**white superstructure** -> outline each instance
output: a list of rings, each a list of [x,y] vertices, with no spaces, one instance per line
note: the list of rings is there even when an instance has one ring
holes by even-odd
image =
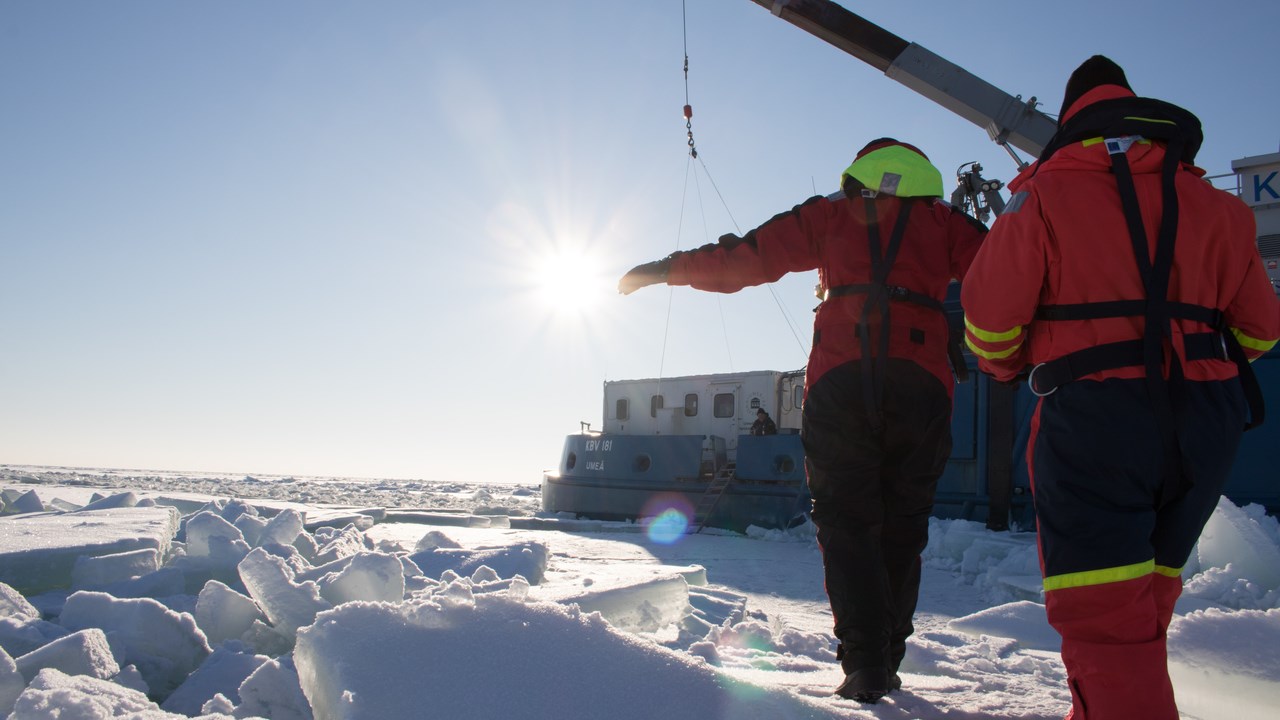
[[[604,385],[603,432],[607,434],[650,435],[704,435],[724,437],[730,458],[735,455],[738,435],[748,434],[761,406],[769,413],[781,433],[798,432],[801,425],[801,405],[803,398],[804,370],[788,371],[757,371],[649,379],[606,381]]]

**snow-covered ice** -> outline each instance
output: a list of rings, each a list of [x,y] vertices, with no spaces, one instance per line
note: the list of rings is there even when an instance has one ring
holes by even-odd
[[[58,513],[39,511],[5,517],[0,526],[0,579],[23,594],[70,587],[76,562],[83,556],[97,556],[151,548],[166,555],[178,527],[178,513],[171,507],[138,508],[134,507]]]
[[[612,523],[541,515],[537,488],[338,480],[134,474],[0,466],[0,492],[7,509],[0,525],[0,717],[12,704],[14,720],[204,717],[286,720],[436,717],[463,718],[893,718],[898,719],[1061,718],[1070,705],[1056,637],[1043,616],[1034,535],[1026,532],[994,533],[969,520],[932,520],[917,623],[903,667],[904,689],[871,707],[832,696],[839,674],[812,526],[782,532],[753,529],[743,536],[718,530],[661,541],[649,538],[644,523]],[[1222,502],[1187,567],[1185,591],[1169,633],[1170,667],[1184,719],[1272,717],[1280,701],[1280,524],[1256,507]]]
[[[55,668],[69,675],[86,675],[103,679],[110,678],[120,672],[120,668],[109,646],[106,634],[98,628],[88,628],[59,638],[15,659],[17,669],[28,683],[44,668]]]
[[[255,654],[233,644],[217,647],[201,664],[161,705],[161,709],[190,716],[200,716],[205,705],[219,695],[226,699],[233,708],[241,702],[239,689],[243,682],[264,664],[270,661],[268,657]]]
[[[82,555],[77,558],[72,569],[72,589],[95,589],[155,572],[160,569],[160,553],[153,547],[133,551],[103,555]]]
[[[124,599],[97,592],[79,591],[68,597],[59,617],[58,623],[72,631],[100,627],[118,645],[121,663],[136,665],[151,692],[160,697],[165,696],[184,681],[211,652],[208,642],[189,613],[173,611],[151,598]]]
[[[272,626],[287,636],[294,637],[298,628],[311,624],[317,613],[330,607],[330,603],[320,596],[318,584],[310,581],[295,582],[289,564],[283,559],[258,548],[248,554],[240,565],[240,572],[245,588],[262,609]]]

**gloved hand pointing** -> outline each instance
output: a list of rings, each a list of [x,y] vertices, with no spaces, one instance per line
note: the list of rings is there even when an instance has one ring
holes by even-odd
[[[650,285],[664,283],[667,277],[670,264],[670,257],[639,265],[630,270],[619,280],[618,287],[619,294],[627,295],[642,287]]]

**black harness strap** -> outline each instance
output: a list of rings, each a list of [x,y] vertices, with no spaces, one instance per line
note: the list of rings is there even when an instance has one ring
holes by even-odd
[[[1145,338],[1107,343],[1086,348],[1063,356],[1035,367],[1028,381],[1033,391],[1038,395],[1048,395],[1061,386],[1097,372],[1125,367],[1144,366],[1146,359]],[[1184,335],[1184,350],[1188,361],[1213,359],[1230,360],[1229,346],[1220,332],[1207,332]]]
[[[884,422],[882,411],[884,382],[890,343],[890,305],[891,295],[887,280],[898,253],[913,206],[912,198],[902,198],[899,212],[886,247],[882,249],[878,215],[875,197],[870,194],[863,194],[866,215],[871,264],[872,280],[857,291],[867,294],[859,321],[859,337],[863,361],[862,378],[864,400],[869,421],[877,434],[883,430]],[[869,320],[877,311],[880,319],[879,348],[873,347]],[[860,286],[840,286],[834,289],[845,295],[843,288],[852,288]]]
[[[890,301],[899,301],[908,302],[946,314],[946,307],[942,302],[930,296],[900,286],[888,285],[884,287]],[[958,382],[966,382],[968,378],[968,368],[962,351],[963,331],[957,332],[954,328],[948,333],[947,346],[948,359]],[[823,300],[841,296],[870,293],[876,286],[865,283],[838,286],[827,289],[823,294]]]
[[[1143,339],[1102,344],[1074,352],[1037,366],[1028,381],[1033,393],[1043,396],[1052,393],[1057,387],[1097,372],[1131,366],[1148,366],[1147,339],[1145,333]],[[1213,359],[1228,359],[1227,342],[1222,333],[1223,317],[1219,309],[1179,302],[1167,302],[1168,319],[1182,319],[1203,323],[1216,331],[1208,333],[1189,334],[1184,337],[1184,350],[1188,360]],[[1084,320],[1129,317],[1146,317],[1149,304],[1146,300],[1120,300],[1073,304],[1045,305],[1036,310],[1036,319],[1045,321]]]
[[[945,307],[942,302],[930,296],[916,292],[904,287],[891,285],[879,286],[869,283],[836,286],[828,289],[824,292],[824,299],[842,296],[860,294],[870,294],[874,291],[883,288],[889,300],[894,301],[904,301],[923,306],[941,312],[945,312]]]
[[[1048,394],[1061,385],[1098,371],[1140,365],[1145,369],[1146,380],[1162,431],[1174,443],[1174,415],[1186,407],[1185,373],[1176,353],[1171,353],[1169,379],[1163,378],[1164,348],[1172,339],[1172,319],[1200,322],[1211,327],[1224,354],[1204,354],[1185,345],[1187,360],[1213,358],[1232,360],[1236,365],[1251,415],[1246,430],[1260,425],[1265,418],[1265,406],[1259,383],[1237,338],[1230,332],[1220,309],[1168,300],[1168,294],[1178,222],[1178,199],[1174,183],[1179,161],[1193,157],[1199,138],[1198,132],[1180,132],[1187,124],[1175,106],[1166,112],[1178,122],[1156,123],[1127,115],[1123,107],[1104,108],[1105,123],[1126,132],[1141,133],[1168,140],[1161,172],[1162,217],[1156,243],[1155,260],[1151,260],[1132,174],[1125,153],[1128,146],[1123,140],[1107,139],[1108,150],[1146,299],[1043,306],[1036,311],[1039,320],[1083,320],[1125,317],[1144,317],[1141,358],[1135,359],[1132,345],[1124,341],[1085,349],[1038,366],[1029,382],[1034,393]],[[1188,343],[1199,342],[1190,334],[1184,339]],[[1075,136],[1091,134],[1091,130],[1078,132]]]
[[[1178,453],[1178,429],[1175,422],[1176,412],[1187,402],[1181,365],[1176,352],[1170,352],[1169,379],[1165,380],[1165,344],[1172,341],[1172,313],[1169,300],[1169,279],[1174,263],[1174,242],[1178,234],[1178,194],[1174,185],[1174,175],[1181,153],[1181,143],[1173,137],[1165,153],[1165,165],[1161,168],[1162,212],[1160,228],[1156,235],[1156,259],[1152,261],[1147,244],[1147,234],[1126,152],[1135,138],[1105,138],[1125,221],[1146,300],[1099,302],[1095,304],[1060,305],[1038,314],[1043,319],[1094,319],[1121,316],[1143,316],[1143,340],[1106,343],[1076,351],[1033,369],[1028,381],[1033,392],[1042,395],[1063,384],[1092,373],[1142,364],[1149,399],[1155,409],[1156,421],[1165,444],[1165,456],[1172,460]],[[1212,314],[1216,311],[1204,306],[1203,313]]]
[[[1147,238],[1135,185],[1126,154],[1135,138],[1109,138],[1105,140],[1137,266],[1146,297],[1142,340],[1131,343],[1112,343],[1085,349],[1073,360],[1069,355],[1067,364],[1087,365],[1091,362],[1103,369],[1135,365],[1127,355],[1136,349],[1140,354],[1146,385],[1164,450],[1164,487],[1159,495],[1166,500],[1183,494],[1185,481],[1176,470],[1180,453],[1176,417],[1188,401],[1181,364],[1176,352],[1172,351],[1172,323],[1168,295],[1178,220],[1178,202],[1173,180],[1183,146],[1176,136],[1169,139],[1161,174],[1162,216],[1157,234],[1154,263],[1150,257]],[[1170,378],[1164,378],[1164,361],[1166,340],[1170,345]]]
[[[1116,300],[1073,304],[1043,305],[1036,309],[1036,318],[1042,320],[1085,320],[1139,316],[1145,315],[1147,300]],[[1217,329],[1223,323],[1222,314],[1219,310],[1199,305],[1177,302],[1167,302],[1169,313],[1172,318],[1189,320],[1203,323]]]
[[[1260,425],[1265,421],[1265,401],[1258,379],[1246,354],[1237,337],[1231,332],[1224,328],[1222,335],[1229,359],[1235,363],[1238,369],[1238,375],[1250,413],[1250,419],[1243,428],[1247,431]]]
[[[1100,135],[1104,138],[1144,294],[1143,300],[1123,300],[1045,307],[1036,314],[1041,320],[1061,320],[1140,317],[1144,320],[1142,338],[1091,346],[1034,367],[1027,382],[1036,395],[1047,395],[1061,385],[1093,373],[1124,367],[1143,367],[1144,379],[1164,448],[1162,504],[1182,494],[1190,480],[1177,471],[1179,451],[1177,420],[1190,401],[1183,365],[1173,347],[1172,323],[1175,318],[1207,323],[1215,332],[1184,335],[1184,357],[1189,360],[1227,357],[1236,363],[1252,416],[1246,430],[1261,423],[1264,411],[1260,389],[1241,347],[1218,309],[1170,301],[1169,292],[1179,220],[1179,201],[1175,185],[1180,161],[1193,162],[1203,138],[1198,118],[1179,107],[1147,98],[1121,98],[1095,103],[1067,120],[1043,150],[1037,168],[1060,148]],[[1144,227],[1136,187],[1126,154],[1133,141],[1144,138],[1167,143],[1160,174],[1162,211],[1152,258]],[[1164,377],[1166,347],[1169,355],[1169,378]]]
[[[822,300],[851,295],[866,295],[857,329],[863,361],[862,382],[867,414],[874,431],[880,432],[884,425],[882,411],[885,374],[888,360],[891,330],[890,308],[892,302],[908,302],[947,315],[944,303],[931,296],[900,286],[887,284],[888,279],[902,243],[915,198],[900,198],[901,205],[887,247],[882,248],[876,194],[863,191],[872,274],[870,282],[836,286],[826,289],[822,295]],[[967,368],[960,346],[961,335],[952,331],[947,339],[948,356],[958,380],[962,382],[968,379]],[[873,345],[870,331],[872,314],[879,313],[880,329],[878,346]],[[913,330],[913,340],[920,331]]]
[[[1260,425],[1265,420],[1265,405],[1259,382],[1238,339],[1229,329],[1221,311],[1209,307],[1169,301],[1170,318],[1202,323],[1213,328],[1213,332],[1184,335],[1184,350],[1187,361],[1212,359],[1227,360],[1235,363],[1250,412],[1250,421],[1245,425],[1246,430]],[[1130,340],[1086,348],[1036,366],[1027,381],[1032,392],[1041,396],[1050,394],[1063,385],[1094,373],[1122,367],[1145,366],[1145,356],[1140,350],[1143,340]],[[1036,319],[1045,321],[1084,320],[1141,316],[1145,314],[1146,300],[1122,300],[1089,303],[1040,306],[1036,313]]]

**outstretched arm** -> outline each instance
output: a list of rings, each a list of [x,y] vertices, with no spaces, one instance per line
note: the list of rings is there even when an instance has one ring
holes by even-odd
[[[636,266],[619,280],[619,293],[628,294],[642,287],[654,284],[689,285],[697,289],[728,293],[747,287],[775,281],[788,272],[811,270],[819,266],[821,246],[832,205],[827,198],[815,197],[787,212],[778,215],[741,237],[731,234],[722,236],[718,242],[687,251],[677,252],[661,260]]]
[[[671,255],[667,258],[639,265],[631,269],[619,280],[618,289],[620,294],[627,295],[640,288],[655,284],[661,284],[666,282],[671,260]]]

